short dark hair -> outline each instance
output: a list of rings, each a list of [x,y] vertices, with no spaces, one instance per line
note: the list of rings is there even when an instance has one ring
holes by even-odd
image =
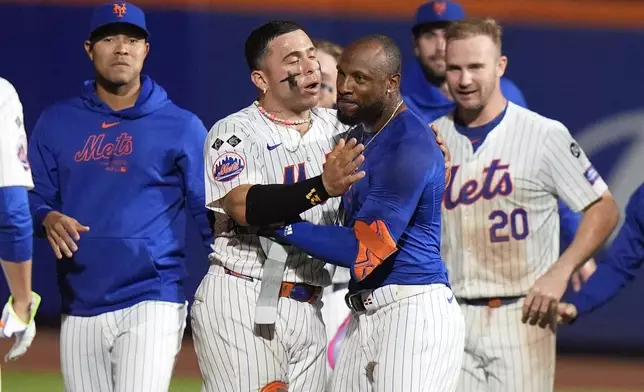
[[[373,42],[379,44],[382,48],[384,53],[385,61],[383,65],[384,69],[383,70],[389,75],[401,73],[402,63],[402,58],[400,49],[394,40],[388,36],[381,34],[371,34],[359,40],[367,43]]]
[[[441,21],[439,22],[435,22],[423,23],[416,25],[412,27],[412,32],[414,39],[418,39],[422,35],[435,29],[447,29],[452,22],[448,21]]]
[[[261,65],[262,60],[266,56],[269,43],[274,39],[282,35],[295,31],[300,30],[304,31],[304,29],[296,23],[291,21],[278,20],[269,22],[252,31],[245,43],[245,53],[246,61],[251,71],[257,70]]]

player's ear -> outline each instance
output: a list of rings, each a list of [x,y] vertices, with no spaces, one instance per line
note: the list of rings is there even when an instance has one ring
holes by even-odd
[[[267,91],[269,86],[268,85],[268,80],[264,72],[263,72],[259,70],[255,70],[251,72],[251,79],[253,83],[257,88],[263,92]]]
[[[504,74],[506,69],[508,60],[506,56],[500,56],[497,65],[497,77],[503,77]]]
[[[401,75],[399,73],[392,75],[387,83],[387,91],[393,92],[398,90],[400,86]]]
[[[86,53],[91,61],[93,61],[93,46],[91,42],[91,41],[88,40],[84,42],[84,48]]]
[[[412,46],[414,49],[414,54],[417,58],[418,57],[420,56],[420,52],[418,44],[418,40],[414,34],[412,34]]]

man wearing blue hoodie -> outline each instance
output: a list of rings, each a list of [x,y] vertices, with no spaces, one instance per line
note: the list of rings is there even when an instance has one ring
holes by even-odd
[[[180,348],[187,314],[183,281],[185,274],[185,211],[195,219],[206,244],[211,244],[211,230],[206,211],[202,151],[207,132],[198,117],[171,102],[163,88],[140,72],[149,50],[148,33],[143,12],[130,3],[112,3],[95,8],[85,49],[94,67],[96,80],[86,81],[79,97],[53,105],[42,113],[34,129],[29,146],[35,189],[28,194],[35,230],[42,229],[58,259],[58,280],[62,296],[61,361],[66,391],[158,392],[168,390],[173,367]]]
[[[445,30],[452,23],[467,18],[462,5],[452,1],[433,0],[423,4],[417,9],[412,30],[414,46],[414,51],[417,61],[411,63],[405,70],[401,79],[401,88],[405,105],[428,124],[455,109],[455,103],[448,92],[445,76],[446,67],[445,60]],[[572,240],[581,221],[582,214],[571,211],[563,202],[559,201],[559,211],[561,223],[561,249],[565,249]],[[521,91],[513,82],[506,78],[500,78],[500,87],[503,94],[508,100],[520,106],[527,108],[527,103]],[[595,261],[591,259],[573,276],[572,283],[575,291],[579,290],[582,281],[586,281],[596,269]],[[473,134],[471,138],[472,145],[475,150],[482,144],[485,135]]]

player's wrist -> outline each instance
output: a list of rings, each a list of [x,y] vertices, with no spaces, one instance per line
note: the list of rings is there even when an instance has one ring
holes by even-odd
[[[317,176],[310,179],[291,184],[253,185],[248,191],[246,197],[246,212],[245,214],[247,223],[252,226],[263,226],[275,224],[282,224],[286,221],[316,206],[325,202],[329,198],[328,194],[324,188],[321,176]]]

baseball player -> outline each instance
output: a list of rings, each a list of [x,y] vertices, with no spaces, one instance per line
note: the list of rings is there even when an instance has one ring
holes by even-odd
[[[15,336],[16,340],[13,346],[5,356],[5,360],[14,360],[23,355],[32,343],[36,333],[34,318],[40,302],[40,296],[31,289],[33,230],[29,209],[27,190],[33,188],[30,166],[27,157],[27,140],[24,126],[23,109],[17,93],[12,84],[0,77],[0,260],[11,294],[3,310],[0,322],[2,337],[8,338]]]
[[[180,348],[187,317],[183,280],[185,276],[185,214],[190,213],[199,226],[205,245],[211,245],[212,231],[205,207],[202,151],[207,131],[197,116],[172,104],[163,88],[140,72],[150,48],[144,12],[130,3],[112,3],[97,7],[92,16],[90,34],[84,46],[95,70],[95,80],[85,82],[80,96],[51,106],[42,113],[31,136],[29,148],[35,186],[29,196],[36,228],[42,228],[59,262],[58,279],[62,295],[61,358],[64,382],[66,391],[155,392],[168,390],[173,367]]]
[[[454,292],[463,309],[466,325],[465,358],[458,391],[553,391],[555,365],[555,333],[546,327],[553,324],[550,309],[555,309],[565,290],[572,273],[585,262],[608,237],[618,221],[617,207],[606,185],[563,124],[509,102],[502,94],[500,84],[507,62],[501,51],[501,28],[491,19],[454,22],[446,31],[446,78],[449,89],[457,104],[456,110],[433,123],[441,132],[452,155],[451,180],[445,191],[442,212],[442,255],[447,265]],[[572,244],[559,257],[557,196],[576,211],[584,211],[584,216]]]
[[[560,303],[558,316],[561,322],[569,323],[574,321],[577,317],[588,314],[605,304],[618,293],[620,289],[636,277],[638,271],[644,263],[644,183],[631,196],[626,207],[624,223],[609,250],[607,258],[599,263],[597,270],[590,278],[585,286],[570,299],[570,303]]]
[[[430,1],[423,4],[417,9],[412,30],[415,57],[417,61],[411,63],[405,70],[402,82],[402,90],[406,104],[411,109],[429,123],[453,110],[456,104],[452,98],[447,87],[445,72],[445,30],[451,23],[462,20],[466,17],[465,11],[459,3],[451,1]],[[559,201],[559,210],[561,225],[561,242],[568,245],[578,229],[582,214],[578,212],[571,211],[566,204]],[[517,105],[528,108],[527,103],[520,89],[509,79],[502,77],[500,84],[501,91],[507,99]],[[595,261],[591,259],[572,277],[573,289],[578,290],[581,282],[586,280],[594,271],[596,267]],[[474,139],[473,144],[481,143],[483,139]]]
[[[355,183],[343,197],[345,227],[321,224],[308,221],[295,222],[275,231],[276,236],[321,260],[350,269],[352,276],[346,301],[352,312],[344,346],[333,373],[333,391],[453,391],[456,385],[463,355],[464,335],[463,317],[450,289],[445,267],[440,256],[440,206],[445,180],[445,166],[441,152],[426,124],[404,106],[399,89],[401,60],[400,51],[392,39],[379,34],[358,40],[345,49],[338,65],[338,118],[346,124],[362,127],[356,133],[364,146],[366,178]]]
[[[313,43],[317,51],[317,57],[320,64],[321,80],[318,106],[324,108],[335,109],[336,105],[336,96],[337,64],[342,52],[342,48],[337,44],[327,40],[321,39],[312,39]]]
[[[259,89],[259,99],[249,106],[217,122],[210,131],[204,148],[207,207],[216,212],[215,238],[210,257],[212,265],[197,290],[191,313],[196,350],[204,383],[202,391],[324,391],[326,377],[325,351],[327,343],[325,327],[320,314],[322,288],[331,284],[333,267],[294,249],[289,252],[278,291],[277,318],[274,324],[256,324],[255,314],[260,298],[267,258],[261,246],[257,228],[272,224],[282,224],[300,215],[308,221],[323,224],[338,222],[339,197],[365,173],[353,172],[364,158],[358,156],[362,147],[353,140],[345,144],[341,139],[349,129],[338,121],[335,111],[318,107],[321,76],[315,46],[301,27],[291,21],[272,21],[254,30],[246,41],[245,52],[253,83]]]

